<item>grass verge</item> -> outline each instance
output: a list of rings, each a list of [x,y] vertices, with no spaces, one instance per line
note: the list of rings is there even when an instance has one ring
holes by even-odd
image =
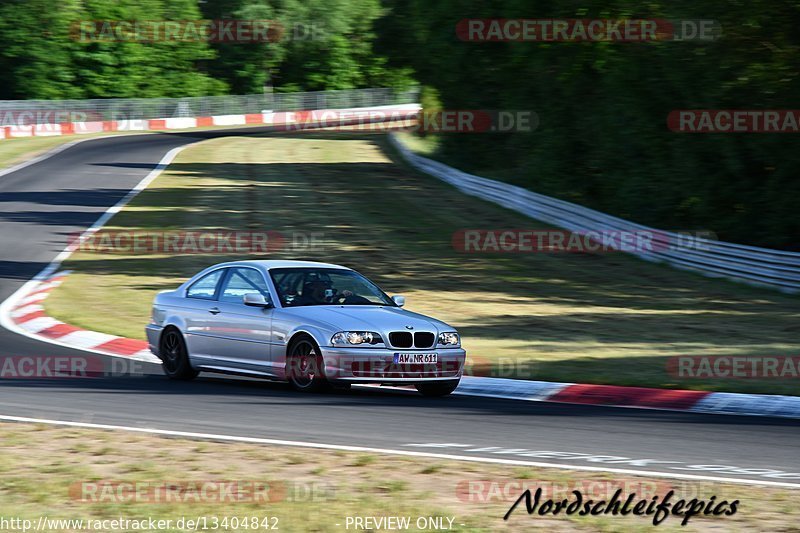
[[[524,488],[543,488],[543,494],[568,498],[572,489],[582,490],[585,498],[608,498],[618,488],[650,498],[675,489],[675,497],[740,501],[738,512],[732,516],[713,517],[695,516],[682,528],[678,517],[668,517],[658,528],[665,531],[752,530],[790,530],[799,519],[792,490],[741,485],[682,481],[498,465],[308,449],[200,441],[86,429],[65,429],[35,424],[0,424],[4,444],[0,463],[0,517],[30,519],[35,525],[44,514],[50,520],[171,519],[174,526],[160,531],[191,530],[175,527],[178,519],[206,517],[209,531],[254,531],[230,520],[227,527],[210,528],[212,517],[244,519],[275,517],[280,531],[346,531],[346,517],[409,516],[414,524],[419,517],[451,518],[453,531],[523,531],[538,526],[553,531],[651,531],[652,517],[618,516],[580,517],[527,515],[522,504],[505,523],[502,517]],[[236,502],[228,491],[225,498],[218,497],[220,486],[236,487]],[[81,531],[74,525],[57,529],[52,525],[44,531]],[[266,486],[266,490],[248,491],[253,486]],[[151,531],[147,527],[127,530]]]
[[[105,231],[220,230],[265,230],[324,233],[322,250],[282,250],[269,257],[321,260],[348,265],[373,278],[389,292],[407,294],[409,309],[444,319],[461,330],[474,373],[504,377],[655,387],[797,394],[797,380],[715,379],[678,379],[667,370],[670,358],[682,355],[797,356],[800,309],[797,298],[649,264],[621,254],[464,254],[454,250],[450,238],[461,229],[544,228],[541,224],[494,205],[462,194],[436,179],[414,173],[392,161],[383,134],[302,132],[212,139],[186,149],[152,185],[110,221]],[[228,254],[206,255],[186,254],[136,255],[78,252],[64,266],[76,272],[45,301],[49,314],[80,327],[141,339],[153,296],[158,290],[172,288],[202,268],[218,261],[254,257]]]

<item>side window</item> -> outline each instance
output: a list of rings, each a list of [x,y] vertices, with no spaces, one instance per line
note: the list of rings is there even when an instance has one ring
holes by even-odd
[[[268,299],[270,298],[268,287],[263,277],[258,271],[248,268],[233,268],[224,286],[220,297],[220,301],[235,303],[242,303],[243,296],[250,293],[259,293],[263,295]]]
[[[216,292],[216,288],[226,269],[219,269],[204,276],[191,285],[187,291],[187,297],[194,298],[213,300]]]

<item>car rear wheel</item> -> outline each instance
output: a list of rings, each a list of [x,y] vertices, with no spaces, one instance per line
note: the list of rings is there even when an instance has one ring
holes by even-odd
[[[312,338],[303,336],[292,342],[288,350],[287,361],[287,377],[292,387],[296,390],[304,392],[316,392],[326,389],[329,384],[324,374],[324,362],[319,348]]]
[[[168,329],[162,336],[160,342],[160,352],[162,359],[162,367],[165,373],[170,379],[181,380],[190,380],[195,378],[200,373],[191,367],[188,356],[188,352],[182,336],[176,329]]]
[[[415,385],[417,389],[422,395],[430,397],[440,397],[449,395],[456,389],[460,381],[459,378],[455,380],[443,381],[438,381],[419,383]]]

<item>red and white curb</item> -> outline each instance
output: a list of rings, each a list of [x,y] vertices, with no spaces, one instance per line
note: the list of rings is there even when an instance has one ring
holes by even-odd
[[[285,127],[289,129],[298,129],[303,126],[314,127],[345,126],[350,123],[359,124],[367,124],[392,120],[414,120],[420,109],[420,104],[399,104],[394,105],[353,108],[276,112],[268,111],[260,113],[209,116],[205,117],[177,117],[154,119],[143,119],[70,122],[47,124],[11,125],[0,127],[0,139],[20,138],[25,137],[73,135],[123,131],[157,131],[177,129],[187,129],[218,126],[242,126],[255,125]]]
[[[146,342],[83,329],[68,324],[51,317],[46,314],[43,304],[51,291],[60,285],[69,273],[61,272],[47,279],[31,285],[27,293],[15,301],[7,311],[7,316],[11,323],[31,337],[47,342],[100,354],[129,358],[141,361],[160,363],[160,362],[150,351]]]
[[[607,385],[564,383],[516,380],[499,378],[465,377],[456,392],[468,395],[509,399],[645,409],[692,412],[698,413],[780,417],[800,419],[800,396],[769,395],[630,387]]]

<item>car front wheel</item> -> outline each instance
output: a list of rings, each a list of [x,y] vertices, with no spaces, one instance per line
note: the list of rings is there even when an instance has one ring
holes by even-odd
[[[422,395],[430,397],[440,397],[449,395],[456,389],[460,381],[459,378],[455,380],[443,381],[436,381],[419,383],[415,385],[417,389]]]
[[[191,367],[188,356],[188,352],[182,336],[176,329],[168,329],[162,336],[160,342],[160,351],[164,373],[171,379],[180,380],[190,380],[195,378],[200,373]]]
[[[324,364],[320,349],[311,337],[303,336],[292,342],[288,350],[287,359],[287,378],[294,389],[304,392],[316,392],[327,388],[329,384],[324,374]]]

